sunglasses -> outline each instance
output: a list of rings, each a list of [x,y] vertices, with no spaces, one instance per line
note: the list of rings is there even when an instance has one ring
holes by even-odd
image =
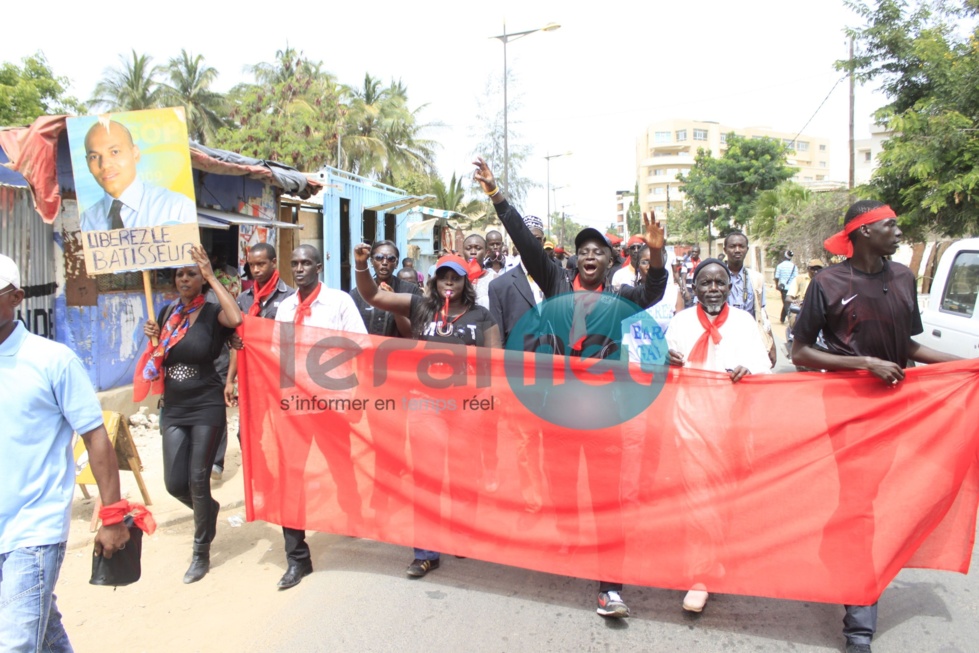
[[[0,292],[0,296],[7,295],[19,289],[11,285],[8,289],[2,292]]]
[[[394,255],[387,255],[377,254],[372,257],[374,261],[379,263],[388,262],[397,262],[398,257]]]

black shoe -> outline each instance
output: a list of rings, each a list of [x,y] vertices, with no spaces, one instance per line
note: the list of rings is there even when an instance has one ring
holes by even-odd
[[[845,649],[845,653],[872,653],[871,646],[868,644],[863,644],[847,641]]]
[[[412,563],[408,567],[406,572],[409,577],[419,578],[424,576],[430,571],[439,568],[440,563],[439,559],[427,560],[414,559]]]
[[[312,565],[310,560],[297,561],[289,560],[287,570],[278,582],[277,586],[279,590],[289,589],[299,584],[303,577],[311,574],[313,570]]]
[[[205,554],[194,554],[191,564],[183,578],[184,584],[190,584],[200,580],[209,572],[209,557]]]

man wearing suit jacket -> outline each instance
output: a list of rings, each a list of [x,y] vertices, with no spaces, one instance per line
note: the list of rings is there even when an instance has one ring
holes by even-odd
[[[489,310],[501,333],[501,337],[504,343],[522,317],[544,300],[544,294],[528,274],[526,269],[521,262],[489,283]],[[542,507],[542,471],[540,458],[541,434],[539,427],[531,427],[518,420],[509,421],[510,431],[516,431],[519,437],[517,448],[521,489],[527,513],[537,513]],[[542,221],[534,216],[525,216],[524,221],[536,239],[543,244],[544,234]]]

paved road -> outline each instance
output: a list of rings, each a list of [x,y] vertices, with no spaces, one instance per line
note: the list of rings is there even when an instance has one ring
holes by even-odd
[[[57,595],[76,651],[142,651],[146,653],[296,653],[336,651],[419,653],[681,651],[693,653],[782,652],[812,653],[842,650],[841,606],[715,594],[699,617],[681,611],[682,592],[627,585],[624,593],[634,617],[624,621],[605,620],[595,614],[596,583],[447,556],[442,567],[420,580],[407,579],[403,572],[412,554],[404,547],[326,534],[309,534],[315,569],[298,587],[280,593],[274,586],[284,569],[280,529],[260,521],[231,529],[228,517],[242,514],[241,509],[223,511],[212,553],[212,572],[199,583],[187,587],[179,581],[189,561],[190,523],[185,521],[163,529],[144,543],[144,578],[135,585],[114,591],[88,586],[89,549],[69,550]],[[979,649],[979,576],[905,569],[880,600],[880,627],[875,653],[973,653]]]

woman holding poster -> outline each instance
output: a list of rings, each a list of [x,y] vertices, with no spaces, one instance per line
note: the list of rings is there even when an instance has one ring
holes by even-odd
[[[178,268],[174,280],[180,297],[162,311],[156,322],[149,320],[144,327],[144,334],[158,342],[155,347],[150,344],[136,373],[146,382],[162,382],[164,405],[161,422],[165,484],[168,492],[193,510],[195,527],[192,562],[184,577],[184,583],[193,583],[204,577],[209,569],[209,546],[215,535],[219,505],[211,496],[210,475],[219,439],[225,428],[226,411],[223,380],[214,368],[214,362],[232,331],[242,323],[242,315],[234,299],[216,278],[205,250],[198,246],[191,251],[196,265]],[[203,290],[206,281],[219,299],[219,306],[205,301]]]
[[[404,292],[380,291],[367,266],[371,245],[360,244],[354,250],[357,288],[363,300],[372,306],[410,319],[414,339],[449,344],[497,348],[501,347],[499,330],[488,309],[476,304],[476,291],[468,276],[468,263],[458,255],[443,256],[436,262],[434,274],[429,280],[427,295]],[[445,491],[450,496],[452,528],[455,542],[460,543],[466,539],[465,529],[474,526],[478,493],[472,470],[481,468],[479,444],[457,428],[451,428],[445,416],[421,409],[409,422],[408,439],[412,454],[412,475],[415,489],[414,514],[416,541],[429,537],[438,530],[440,498]],[[440,566],[440,552],[415,547],[413,560],[406,571],[408,577],[419,578]],[[419,406],[438,401],[451,402],[446,391],[436,398],[431,390],[418,388],[405,401]],[[443,483],[447,457],[449,473],[448,483]]]

